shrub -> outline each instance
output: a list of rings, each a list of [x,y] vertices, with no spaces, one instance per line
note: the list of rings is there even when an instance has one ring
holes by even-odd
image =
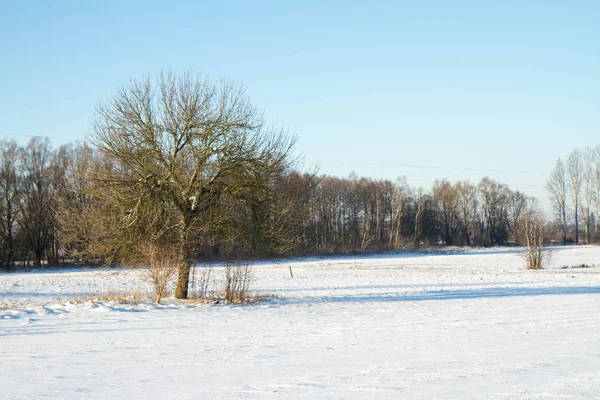
[[[171,248],[162,246],[147,245],[144,252],[145,263],[144,276],[153,286],[156,298],[156,303],[160,304],[161,299],[170,295],[169,284],[172,279],[175,275],[180,261],[178,252],[171,249]]]
[[[212,267],[194,267],[192,271],[192,285],[193,297],[205,300],[209,298],[209,286],[211,281],[212,273]]]
[[[227,263],[225,269],[225,276],[224,299],[226,302],[233,303],[242,303],[247,302],[250,286],[254,278],[251,265],[247,263],[242,263],[239,262],[235,263]]]

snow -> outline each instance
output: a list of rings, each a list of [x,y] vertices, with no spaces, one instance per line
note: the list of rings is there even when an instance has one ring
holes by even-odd
[[[557,247],[547,270],[525,272],[519,248],[310,259],[255,264],[255,292],[276,297],[244,306],[170,303],[162,305],[86,301],[91,294],[149,292],[139,270],[107,269],[40,271],[0,274],[0,397],[10,399],[200,398],[221,399],[390,399],[599,399],[600,391],[600,247]],[[581,263],[592,264],[594,268],[560,269]],[[218,279],[223,269],[216,266],[214,276]]]

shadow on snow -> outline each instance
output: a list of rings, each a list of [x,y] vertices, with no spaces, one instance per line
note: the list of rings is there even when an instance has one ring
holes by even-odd
[[[572,286],[570,287],[508,288],[493,288],[477,289],[455,290],[440,290],[406,294],[394,292],[383,293],[379,294],[355,295],[333,296],[294,298],[281,298],[272,300],[273,303],[282,305],[295,304],[355,303],[368,302],[408,302],[450,300],[495,298],[558,295],[600,294],[600,287],[594,286]]]

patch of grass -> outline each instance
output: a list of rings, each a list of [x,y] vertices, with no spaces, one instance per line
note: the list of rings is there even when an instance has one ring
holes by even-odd
[[[243,301],[231,301],[226,298],[225,293],[217,293],[212,295],[204,297],[194,296],[180,301],[186,304],[243,304],[254,303],[271,299],[276,297],[275,295],[265,294],[247,294]]]
[[[151,300],[146,296],[142,295],[140,291],[132,292],[117,292],[109,291],[105,293],[98,293],[88,297],[79,297],[75,298],[72,302],[78,304],[90,302],[111,302],[119,304],[142,304],[147,303]]]

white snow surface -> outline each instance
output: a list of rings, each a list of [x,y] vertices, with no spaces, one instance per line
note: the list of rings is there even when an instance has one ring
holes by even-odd
[[[0,274],[0,398],[5,399],[171,399],[600,399],[600,246],[558,247],[545,271],[523,271],[522,249],[495,249],[309,259],[255,264],[254,292],[275,297],[247,305],[192,305],[170,300],[164,306],[84,301],[93,294],[149,291],[139,269],[98,269],[44,270]],[[580,263],[593,264],[592,268],[560,269]],[[217,281],[223,269],[217,266],[213,275]]]

